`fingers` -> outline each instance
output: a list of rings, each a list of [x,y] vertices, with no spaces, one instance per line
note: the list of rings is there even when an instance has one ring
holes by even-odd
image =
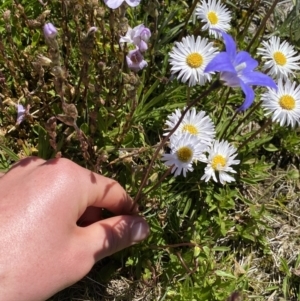
[[[79,232],[78,239],[81,241],[77,244],[83,248],[83,252],[87,253],[83,256],[88,259],[87,263],[91,268],[94,263],[99,260],[145,239],[149,234],[149,226],[143,218],[138,216],[128,216],[124,215],[111,218],[97,222],[85,228],[78,228]]]
[[[136,213],[137,209],[135,208],[131,211],[134,202],[121,186],[120,184],[113,180],[97,174],[78,165],[67,159],[52,159],[44,163],[42,167],[49,169],[49,174],[52,170],[52,174],[58,174],[68,182],[70,193],[74,195],[76,190],[76,199],[81,202],[82,210],[82,214],[86,209],[86,208],[91,206],[96,207],[105,208],[115,214],[129,214]]]
[[[88,206],[101,207],[107,209],[115,214],[128,214],[134,212],[138,212],[136,207],[132,212],[130,211],[134,203],[132,199],[121,186],[119,183],[113,180],[94,173],[88,171],[93,177],[93,181],[87,180],[86,187],[88,191]]]
[[[15,182],[19,176],[26,179],[32,171],[35,173],[35,178],[39,178],[39,185],[44,185],[44,182],[53,183],[58,181],[63,182],[63,186],[68,194],[68,199],[76,200],[80,208],[80,217],[86,208],[92,206],[106,209],[117,215],[137,213],[138,211],[136,206],[132,209],[134,202],[121,186],[116,181],[97,174],[78,165],[67,159],[51,159],[46,161],[37,157],[29,157],[15,163],[11,169],[6,174],[6,176],[11,176]]]

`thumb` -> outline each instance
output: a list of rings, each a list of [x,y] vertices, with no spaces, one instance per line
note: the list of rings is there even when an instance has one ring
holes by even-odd
[[[83,234],[81,236],[82,244],[85,248],[86,255],[93,260],[92,265],[97,261],[145,239],[149,234],[149,227],[145,219],[139,216],[133,216],[121,215],[96,222],[86,227],[82,228]]]

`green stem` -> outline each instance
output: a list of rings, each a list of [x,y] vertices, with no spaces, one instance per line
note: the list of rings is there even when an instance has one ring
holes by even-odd
[[[190,102],[190,98],[191,90],[190,86],[187,86],[187,99],[186,104],[188,105]]]
[[[263,125],[247,139],[238,147],[237,151],[241,150],[244,146],[254,138],[260,133],[267,127],[272,123],[272,121],[270,117]]]
[[[227,102],[228,101],[231,90],[229,88],[227,95],[226,94],[226,99],[224,105],[223,104],[222,109],[216,123],[218,125],[223,115]],[[222,98],[226,90],[226,87],[224,87],[224,88],[221,95],[220,95],[219,99],[223,99]]]
[[[235,111],[235,112],[230,121],[227,125],[219,139],[219,140],[223,140],[222,139],[224,136],[229,127],[233,122],[233,121],[239,112],[240,111]]]

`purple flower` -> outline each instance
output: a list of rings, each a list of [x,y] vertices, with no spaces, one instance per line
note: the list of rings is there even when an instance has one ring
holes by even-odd
[[[43,28],[44,35],[46,39],[54,39],[57,35],[58,33],[56,27],[51,23],[46,23]]]
[[[143,69],[143,68],[147,66],[147,62],[144,60],[143,56],[138,48],[134,49],[136,50],[131,50],[126,57],[127,64],[130,69],[136,72]]]
[[[129,27],[125,36],[122,36],[119,41],[121,43],[130,43],[136,45],[140,50],[142,52],[146,51],[148,48],[146,41],[147,42],[151,36],[151,32],[149,28],[147,28],[142,24],[139,25],[133,28]]]
[[[25,114],[26,110],[23,105],[18,104],[17,107],[17,119],[16,124],[19,125],[25,118]]]
[[[114,9],[118,8],[124,1],[124,0],[104,0],[105,3],[109,8]],[[141,0],[125,0],[128,5],[131,7],[135,7],[139,4]]]
[[[258,62],[252,58],[248,52],[244,51],[237,52],[235,42],[231,36],[224,32],[219,32],[222,34],[227,51],[221,52],[214,57],[205,68],[204,72],[209,72],[216,71],[220,72],[220,79],[225,82],[225,85],[235,88],[236,87],[240,87],[243,91],[245,95],[245,100],[241,107],[237,110],[243,111],[249,108],[253,103],[255,95],[251,86],[253,85],[266,86],[277,89],[277,85],[269,76],[257,71],[252,70],[258,66]]]

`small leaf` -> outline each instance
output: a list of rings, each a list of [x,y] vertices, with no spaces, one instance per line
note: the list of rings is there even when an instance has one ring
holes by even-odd
[[[12,150],[5,146],[1,144],[0,143],[0,148],[14,161],[18,161],[20,159],[17,154],[15,154]]]
[[[32,46],[36,46],[39,40],[40,36],[40,32],[39,31],[37,32],[34,34],[33,33],[32,40]]]
[[[218,270],[214,273],[217,273],[215,274],[221,277],[233,279],[235,279],[237,278],[233,275],[229,273],[219,270]]]
[[[298,180],[300,177],[299,171],[295,169],[288,171],[287,174],[287,178],[291,179],[292,180]]]
[[[269,144],[263,145],[263,147],[264,149],[270,152],[274,152],[280,150],[276,147],[274,147],[276,146],[271,143],[267,143]]]

